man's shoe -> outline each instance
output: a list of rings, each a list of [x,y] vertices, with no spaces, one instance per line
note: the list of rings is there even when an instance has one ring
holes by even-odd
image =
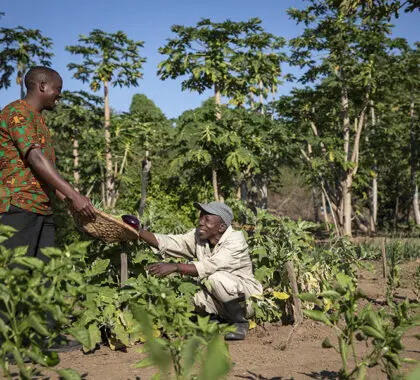
[[[248,332],[249,328],[249,322],[243,322],[239,323],[234,323],[233,325],[236,329],[236,331],[234,332],[227,333],[225,336],[225,340],[227,341],[244,340]]]

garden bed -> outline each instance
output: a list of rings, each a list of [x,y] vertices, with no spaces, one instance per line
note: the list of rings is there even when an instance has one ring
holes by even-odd
[[[307,319],[295,329],[290,342],[284,350],[283,346],[292,330],[292,326],[282,326],[278,324],[268,324],[254,328],[244,342],[229,342],[229,350],[234,363],[228,379],[332,379],[337,378],[341,365],[340,356],[332,349],[321,349],[321,344],[325,337],[329,336],[332,343],[335,343],[335,337],[331,329],[322,324]],[[113,351],[104,346],[90,354],[85,354],[76,346],[60,352],[61,361],[58,368],[72,368],[79,372],[86,379],[110,380],[131,379],[150,379],[156,371],[152,368],[135,368],[135,364],[143,357],[139,350],[143,347],[139,344],[129,348],[126,352],[118,351]],[[359,277],[359,285],[365,292],[374,306],[379,307],[385,302],[386,280],[381,277],[380,263],[374,262],[375,271],[361,270]],[[401,284],[395,295],[397,300],[409,299],[415,301],[415,272],[420,260],[401,263]],[[404,338],[404,357],[420,360],[420,343],[414,336],[420,333],[420,326],[409,331]],[[386,377],[378,368],[368,369],[368,379],[381,379]],[[357,349],[360,353],[366,349],[364,342],[358,342]],[[406,365],[405,372],[414,369],[414,365]],[[51,379],[56,378],[51,373]]]

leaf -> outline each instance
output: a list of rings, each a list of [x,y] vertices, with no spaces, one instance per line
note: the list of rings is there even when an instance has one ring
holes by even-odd
[[[98,328],[95,324],[91,324],[87,330],[84,326],[75,326],[68,329],[68,332],[80,343],[88,350],[93,350],[97,344],[101,342],[101,336],[100,332]]]
[[[184,347],[182,352],[183,364],[183,370],[184,368],[183,376],[188,379],[190,372],[193,367],[195,362],[201,345],[204,341],[197,336],[192,336],[186,343]]]
[[[0,331],[3,336],[3,337],[7,336],[9,331],[10,331],[10,327],[7,325],[5,323],[1,317],[0,320]]]
[[[285,300],[289,298],[290,297],[287,293],[283,292],[279,292],[275,291],[273,293],[273,297],[280,300]]]
[[[326,337],[322,343],[322,348],[323,348],[327,349],[335,347],[331,344],[331,343],[328,337],[327,338]]]
[[[361,326],[360,329],[365,335],[371,337],[379,339],[384,340],[384,334],[380,332],[374,328],[370,326]]]
[[[256,328],[257,325],[255,321],[254,320],[250,320],[249,325],[249,330]]]
[[[380,318],[374,311],[370,310],[366,313],[365,318],[366,322],[372,327],[383,335],[384,331],[383,330],[382,322]]]
[[[47,336],[51,334],[43,324],[42,321],[39,316],[33,313],[31,313],[27,317],[31,327],[40,334],[44,336]]]
[[[70,368],[65,368],[67,369],[63,369],[55,370],[60,376],[63,380],[81,380],[81,376],[74,370]]]
[[[416,380],[420,379],[420,366],[417,367],[417,368],[406,377],[406,380]]]
[[[148,348],[152,362],[158,366],[162,371],[162,372],[166,372],[170,365],[172,361],[170,355],[166,349],[163,341],[159,338],[153,338],[153,328],[148,314],[145,308],[141,306],[137,305],[131,305],[131,310],[135,319],[140,323],[142,327],[142,331],[146,339],[145,343]]]
[[[155,363],[152,357],[149,356],[145,358],[136,363],[135,366],[137,368],[143,368],[151,366],[155,364]]]
[[[330,326],[332,326],[332,324],[330,320],[328,318],[322,311],[316,310],[305,310],[303,311],[305,315],[314,320],[317,321],[324,323]]]
[[[200,380],[212,380],[224,377],[228,373],[230,369],[230,361],[229,354],[226,343],[224,341],[222,336],[215,336],[209,343],[206,355],[202,367],[200,376]]]
[[[338,284],[343,288],[346,289],[351,289],[353,285],[353,283],[351,277],[341,272],[339,273],[336,276]]]
[[[14,257],[12,261],[15,264],[17,264],[25,266],[31,269],[37,269],[39,270],[44,267],[44,262],[37,258],[33,257],[30,257],[25,256],[21,257]]]
[[[110,259],[102,259],[100,260],[96,260],[91,267],[89,271],[87,271],[86,276],[90,276],[93,277],[101,274],[105,272],[109,265],[110,261]]]
[[[310,302],[314,303],[318,301],[317,295],[316,295],[312,293],[301,293],[297,296],[303,301]]]
[[[331,299],[335,299],[340,298],[340,294],[337,292],[333,290],[328,290],[319,294],[319,297],[329,298]]]

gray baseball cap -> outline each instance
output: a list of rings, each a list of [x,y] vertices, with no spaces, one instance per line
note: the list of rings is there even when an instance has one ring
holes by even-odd
[[[202,210],[208,213],[213,215],[217,215],[221,217],[224,223],[228,226],[230,226],[232,222],[233,218],[233,213],[231,208],[225,204],[220,202],[214,202],[216,201],[206,204],[202,203],[194,202],[194,205],[197,209]]]

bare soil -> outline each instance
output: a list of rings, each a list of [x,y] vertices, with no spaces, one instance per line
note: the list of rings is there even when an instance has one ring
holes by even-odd
[[[294,328],[291,340],[285,349],[282,349],[293,327],[276,324],[267,324],[251,330],[246,340],[241,342],[229,342],[229,350],[234,364],[227,379],[336,379],[341,366],[340,356],[332,349],[322,349],[321,344],[325,337],[330,337],[331,342],[335,343],[336,339],[333,333],[328,327],[316,322],[306,320],[300,325]],[[127,352],[112,351],[107,347],[102,347],[94,353],[86,355],[77,347],[67,352],[60,353],[61,361],[58,368],[72,368],[79,372],[85,379],[100,380],[150,379],[156,370],[152,368],[135,369],[135,363],[142,359],[142,354],[138,352],[142,346],[138,345],[128,349]],[[374,305],[381,306],[385,300],[386,281],[382,276],[379,263],[374,263],[374,271],[361,270],[359,283]],[[402,300],[408,297],[411,300],[416,300],[415,288],[415,272],[420,260],[401,265],[401,285],[397,291],[396,298]],[[409,331],[404,338],[405,351],[403,356],[414,359],[420,360],[420,343],[414,336],[420,333],[420,326]],[[368,370],[368,379],[386,379],[386,375],[377,367]],[[359,343],[356,349],[360,355],[367,350],[365,344]],[[408,372],[415,368],[411,365],[407,365],[403,371]],[[57,378],[51,374],[50,379]]]

